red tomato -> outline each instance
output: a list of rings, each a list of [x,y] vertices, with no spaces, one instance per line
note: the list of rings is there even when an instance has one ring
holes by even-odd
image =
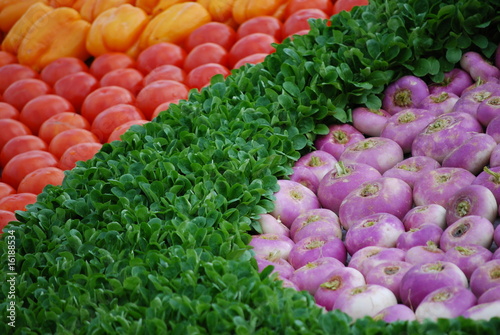
[[[156,118],[161,112],[167,110],[172,103],[176,104],[182,99],[173,99],[175,100],[168,101],[160,104],[154,111],[151,118],[152,119]]]
[[[333,4],[332,13],[332,14],[336,14],[342,11],[350,11],[353,7],[358,6],[363,6],[368,5],[368,0],[338,0]]]
[[[186,51],[181,47],[175,44],[167,42],[162,42],[152,45],[141,51],[137,58],[137,68],[144,74],[148,74],[152,70],[157,67],[162,65],[169,64],[177,66],[182,68],[186,55]]]
[[[107,73],[113,70],[123,68],[134,68],[136,65],[136,61],[131,57],[124,53],[118,52],[110,52],[97,56],[93,61],[90,66],[90,72],[95,78],[99,80]]]
[[[18,221],[15,216],[14,212],[5,210],[0,210],[0,235],[1,235],[3,230],[7,225],[9,223],[14,221]]]
[[[25,65],[14,63],[8,64],[0,67],[0,94],[2,94],[8,86],[17,81],[22,79],[35,78],[39,78],[39,74],[35,71],[29,67]]]
[[[48,94],[52,93],[52,88],[48,84],[43,81],[39,79],[31,78],[19,80],[13,83],[4,91],[3,95],[4,101],[12,105],[18,110],[22,110],[26,103],[34,98],[44,94]]]
[[[17,63],[17,57],[9,52],[1,50],[0,51],[0,67],[8,64]]]
[[[307,35],[310,31],[310,29],[303,29],[305,30],[301,30],[296,32],[289,36],[286,37],[289,38],[291,39],[289,40],[293,40],[295,35]]]
[[[183,69],[188,73],[193,69],[201,65],[209,63],[215,63],[220,64],[226,67],[228,66],[228,52],[221,46],[217,44],[209,42],[209,43],[200,44],[192,49],[187,56],[185,60]]]
[[[238,28],[236,32],[238,40],[245,36],[255,33],[264,33],[272,36],[276,38],[276,40],[281,41],[283,36],[282,35],[283,24],[278,18],[271,16],[258,16],[250,19],[242,23]]]
[[[329,17],[326,13],[319,9],[313,8],[308,9],[302,9],[297,11],[288,17],[284,23],[283,30],[284,36],[288,37],[297,32],[306,29],[310,29],[310,26],[308,20],[313,18],[316,19],[329,19]]]
[[[137,105],[142,112],[147,120],[151,120],[151,117],[156,107],[162,103],[168,101],[175,99],[187,99],[189,88],[182,83],[172,80],[159,80],[151,83],[142,89],[137,96]]]
[[[95,117],[105,109],[114,105],[123,103],[128,104],[135,105],[136,99],[132,93],[123,87],[115,86],[105,86],[97,89],[88,95],[84,101],[81,110],[81,115],[87,119],[90,124],[94,121]]]
[[[55,166],[58,164],[58,159],[54,155],[49,152],[40,150],[33,150],[19,154],[12,158],[5,166],[2,172],[2,181],[9,184],[16,189],[23,178],[29,173],[42,167]]]
[[[78,72],[89,72],[89,68],[81,59],[74,57],[62,57],[53,61],[43,68],[40,74],[41,79],[47,83],[52,86],[60,79],[65,76],[71,74]]]
[[[26,206],[35,203],[37,199],[37,195],[32,193],[17,193],[8,196],[0,200],[0,210],[4,211],[8,211],[13,213],[18,210],[22,211],[26,211]]]
[[[36,136],[32,135],[23,135],[12,138],[5,144],[0,152],[0,166],[5,166],[12,158],[21,153],[33,150],[38,150],[47,151],[48,146],[43,140]]]
[[[235,64],[233,68],[236,69],[246,64],[257,64],[263,62],[266,56],[267,58],[268,54],[264,53],[257,53],[245,57],[241,59]]]
[[[16,192],[16,191],[13,187],[6,183],[2,182],[0,182],[0,199],[1,199],[11,194],[15,194]]]
[[[66,112],[75,112],[73,105],[67,100],[65,98],[55,94],[47,94],[35,98],[31,100],[25,105],[20,114],[19,119],[20,121],[28,126],[33,134],[37,135],[40,127],[47,119],[56,114]]]
[[[90,124],[84,117],[79,114],[72,112],[64,112],[51,116],[50,118],[43,122],[39,129],[38,135],[41,139],[47,143],[50,143],[54,136],[65,130],[77,128],[83,129],[90,130]]]
[[[222,65],[213,63],[209,63],[197,67],[187,74],[186,83],[190,88],[195,88],[200,89],[210,84],[210,80],[214,75],[221,74],[226,78],[230,73],[229,69],[228,69]]]
[[[63,170],[56,167],[45,167],[36,170],[28,174],[23,178],[18,187],[18,193],[26,193],[41,194],[46,185],[61,185],[63,181],[65,175]]]
[[[70,74],[65,76],[57,81],[54,85],[54,89],[57,94],[67,99],[74,107],[76,111],[80,111],[82,106],[83,102],[88,95],[99,87],[99,83],[96,78],[89,73],[83,71]]]
[[[89,130],[76,128],[74,129],[69,129],[62,132],[55,136],[50,143],[48,149],[55,157],[59,159],[66,150],[70,147],[76,144],[81,143],[99,143],[99,138]]]
[[[275,47],[270,44],[274,43],[278,44],[278,40],[272,36],[262,33],[254,33],[244,37],[240,39],[234,44],[229,53],[229,64],[231,68],[241,59],[247,56],[257,53],[265,53],[269,54],[275,52]]]
[[[60,159],[59,168],[63,170],[71,170],[76,166],[76,162],[81,161],[86,161],[92,158],[102,147],[102,143],[80,143],[72,146],[67,149],[63,154]]]
[[[2,150],[3,146],[11,139],[17,136],[26,135],[32,134],[30,128],[23,123],[17,120],[9,119],[0,119],[0,150]]]
[[[122,87],[128,90],[135,95],[142,89],[143,85],[143,80],[144,76],[139,70],[132,68],[123,68],[121,69],[116,69],[109,72],[102,77],[99,83],[101,87],[110,86],[117,86]]]
[[[144,86],[148,85],[153,82],[159,80],[165,79],[170,80],[174,80],[182,83],[185,79],[186,75],[185,71],[179,67],[174,65],[167,64],[158,67],[154,69],[150,72],[144,77],[143,82]]]
[[[129,130],[131,126],[136,125],[142,125],[147,123],[150,121],[144,120],[131,120],[115,128],[108,138],[107,143],[109,143],[116,140],[121,140],[121,136],[128,130]]]
[[[314,8],[322,10],[326,15],[331,15],[333,6],[332,0],[291,0],[286,4],[285,14],[285,18],[288,18],[292,14],[302,9],[307,9]]]
[[[106,142],[111,134],[115,128],[129,121],[136,120],[145,120],[143,113],[136,107],[132,105],[126,104],[119,104],[110,107],[105,110],[98,115],[97,115],[92,124],[91,128],[91,132],[95,134],[101,143]]]
[[[4,102],[0,102],[0,119],[5,119],[7,118],[17,120],[19,117],[19,112],[15,107],[8,103]]]
[[[196,29],[189,35],[184,44],[185,48],[188,52],[192,50],[195,46],[206,43],[210,42],[215,43],[220,45],[227,50],[231,50],[230,49],[236,41],[236,33],[234,29],[228,25],[220,22],[210,22],[201,26]]]

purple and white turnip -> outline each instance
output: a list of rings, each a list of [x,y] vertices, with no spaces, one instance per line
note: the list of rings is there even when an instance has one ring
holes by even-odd
[[[382,109],[372,109],[365,107],[357,107],[352,110],[352,123],[354,127],[367,136],[380,136],[382,130],[385,126],[391,114]]]
[[[427,241],[426,245],[419,245],[412,247],[406,251],[404,261],[408,262],[412,264],[418,264],[430,262],[440,261],[444,260],[446,256],[444,251],[439,248],[437,244],[431,241]]]
[[[439,288],[425,296],[418,306],[415,311],[416,318],[421,321],[426,319],[435,321],[439,318],[455,318],[461,315],[468,309],[476,304],[477,300],[476,296],[467,288],[463,286],[450,286],[452,285]]]
[[[493,236],[494,228],[492,223],[486,218],[476,215],[469,215],[461,218],[450,225],[446,228],[441,236],[439,244],[441,249],[446,252],[449,249],[458,246],[473,244],[482,246],[486,248],[490,248],[493,241]]]
[[[409,75],[400,78],[388,85],[384,92],[384,96],[382,102],[382,108],[390,114],[393,115],[402,110],[408,108],[416,107],[420,102],[422,100],[430,94],[427,84],[420,78]]]
[[[445,256],[444,260],[453,263],[459,267],[464,273],[469,280],[473,271],[478,267],[487,262],[491,260],[493,253],[488,249],[484,247],[479,245],[470,244],[468,245],[461,245],[450,248],[445,252]]]
[[[466,216],[473,215],[484,217],[493,223],[498,215],[498,206],[494,195],[487,187],[480,185],[467,185],[456,192],[449,200],[446,206],[446,221],[448,226],[460,219]]]
[[[353,126],[349,124],[337,124],[329,126],[329,133],[318,138],[315,142],[315,147],[319,150],[325,151],[329,153],[339,160],[341,155],[347,146],[358,142],[361,140],[365,139],[365,136],[358,130]]]
[[[383,175],[385,177],[392,177],[400,179],[404,181],[413,188],[415,181],[420,178],[421,173],[439,168],[442,166],[435,159],[425,156],[415,156],[413,157],[409,157],[398,163],[393,167],[385,171]]]

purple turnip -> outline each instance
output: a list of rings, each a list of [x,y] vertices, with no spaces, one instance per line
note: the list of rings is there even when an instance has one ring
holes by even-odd
[[[261,257],[256,257],[258,268],[260,273],[268,266],[273,266],[274,268],[271,273],[277,273],[279,278],[284,279],[290,279],[292,276],[295,270],[292,265],[282,258],[278,258],[273,260],[269,260]]]
[[[412,321],[416,320],[415,313],[408,306],[401,304],[396,304],[385,308],[374,316],[373,317],[374,321],[382,320],[387,323],[390,323],[398,321]]]
[[[352,123],[354,127],[364,134],[368,136],[379,136],[382,130],[391,114],[382,109],[372,109],[365,107],[357,107],[352,110]]]
[[[417,156],[413,157],[409,157],[398,163],[393,167],[384,172],[383,177],[391,177],[398,178],[406,182],[411,187],[413,187],[414,183],[419,177],[421,173],[439,168],[441,165],[437,161],[430,157],[424,156]]]
[[[389,114],[393,115],[402,110],[408,108],[416,107],[420,101],[429,95],[429,90],[427,85],[421,78],[409,75],[408,76],[404,76],[391,83],[385,90],[382,102],[382,109],[386,110]]]
[[[383,176],[377,170],[369,165],[361,163],[355,163],[345,164],[341,161],[339,161],[334,169],[325,175],[318,185],[317,196],[323,208],[327,208],[337,213],[339,212],[340,205],[346,196],[353,190],[363,183],[369,181],[377,179]]]
[[[500,259],[500,248],[497,248],[494,252],[492,258],[492,260]]]
[[[367,284],[375,284],[383,286],[389,289],[393,292],[399,302],[400,300],[399,289],[401,280],[404,275],[414,264],[402,261],[385,261],[371,268],[367,273],[365,277]]]
[[[497,318],[500,317],[500,301],[495,301],[487,303],[478,304],[470,308],[462,314],[463,317],[474,320],[480,320],[489,321],[493,318]]]
[[[468,289],[462,286],[445,286],[433,291],[424,297],[416,309],[415,313],[417,320],[422,321],[426,319],[435,321],[439,318],[453,319],[459,316],[471,307],[475,305],[477,300],[473,293]]]
[[[467,170],[460,168],[441,167],[430,171],[424,172],[420,175],[420,179],[415,181],[413,189],[413,198],[415,205],[422,206],[432,204],[437,204],[445,207],[450,198],[459,190],[464,187],[471,184],[476,178],[476,176]]]
[[[337,237],[338,238],[342,238],[342,231],[337,214],[330,210],[325,208],[318,208],[309,210],[298,216],[293,222],[290,228],[290,238],[296,243],[302,239],[307,237],[320,235]]]
[[[404,261],[413,264],[419,264],[423,263],[441,261],[445,259],[445,252],[439,248],[437,244],[431,241],[428,241],[425,246],[415,246],[407,250],[405,256]]]
[[[443,206],[436,204],[428,204],[430,205],[417,206],[408,211],[406,215],[403,217],[402,221],[405,227],[405,230],[409,230],[415,228],[417,228],[425,224],[433,224],[444,230],[447,227],[446,222],[446,210]]]
[[[394,141],[388,138],[382,137],[371,137],[350,145],[346,147],[339,160],[343,161],[345,163],[362,163],[367,164],[375,168],[382,174],[404,159],[404,154],[402,148]]]
[[[322,257],[299,268],[294,271],[289,279],[301,290],[306,290],[312,295],[314,295],[319,286],[323,283],[328,280],[333,270],[340,268],[344,268],[345,266],[342,262],[335,258],[331,257]]]
[[[329,272],[329,277],[324,282],[320,284],[315,293],[314,296],[316,303],[326,308],[326,310],[332,310],[336,300],[340,294],[344,290],[364,285],[366,284],[364,276],[357,270],[353,268],[346,267],[342,268],[336,268]]]
[[[365,275],[374,267],[384,262],[389,261],[404,261],[406,252],[403,250],[396,248],[390,248],[373,246],[369,246],[359,250],[353,254],[348,264],[348,266],[356,269]]]
[[[413,199],[412,198],[412,188],[405,182],[397,178],[383,177],[372,181],[365,182],[348,194],[340,205],[339,214],[341,224],[347,231],[357,221],[369,215],[379,213],[386,213],[394,215],[401,220],[407,212],[412,208]]]
[[[461,68],[469,73],[472,79],[476,81],[480,79],[487,80],[489,77],[498,78],[500,77],[500,70],[496,67],[488,62],[482,55],[474,51],[470,51],[463,54],[460,60],[460,64]]]
[[[299,291],[298,287],[293,282],[289,280],[284,278],[280,278],[280,279],[282,282],[282,287],[285,288],[291,288],[297,291]]]
[[[405,231],[404,226],[400,219],[391,214],[385,213],[377,213],[366,216],[352,225],[347,232],[344,241],[346,247],[349,254],[352,255],[357,251],[368,246],[395,247],[399,236]]]
[[[274,261],[279,258],[288,259],[289,255],[295,244],[290,238],[280,234],[260,234],[256,235],[253,235],[249,245],[252,246],[256,257],[263,258],[272,261]]]
[[[495,301],[500,301],[500,285],[492,287],[491,288],[487,290],[478,298],[477,303],[480,304],[487,303]]]
[[[397,300],[392,291],[383,286],[372,284],[368,284],[344,290],[340,293],[335,302],[333,309],[338,309],[348,315],[355,320],[368,316],[372,317],[387,307],[397,304]]]
[[[439,245],[440,238],[443,231],[439,226],[432,224],[424,224],[416,228],[413,228],[403,233],[398,237],[396,247],[404,250],[408,250],[413,247],[418,246],[426,246],[428,241],[431,241]]]
[[[500,144],[500,116],[498,116],[491,120],[486,129],[485,133],[493,137],[498,144]]]
[[[400,286],[400,296],[403,303],[414,310],[416,310],[424,298],[430,293],[440,288],[447,286],[458,286],[468,288],[468,282],[466,276],[455,264],[444,261],[438,261],[436,262],[428,262],[415,265],[406,272],[401,281]]]
[[[315,150],[306,154],[300,158],[295,162],[294,167],[298,167],[300,166],[305,167],[311,170],[316,176],[320,181],[326,173],[332,170],[337,162],[337,160],[334,156],[327,152],[322,150]]]
[[[480,103],[478,107],[476,116],[479,122],[485,127],[489,126],[488,125],[495,117],[500,116],[500,95],[495,95],[486,99]]]
[[[481,265],[477,268],[473,272],[470,278],[470,288],[473,293],[479,298],[484,292],[493,287],[500,286],[500,262],[499,258],[494,260],[491,260]]]
[[[307,187],[299,183],[288,180],[278,180],[278,184],[280,188],[274,195],[275,199],[274,204],[274,208],[271,213],[275,218],[280,219],[285,226],[290,227],[293,221],[298,216],[309,209],[320,208],[320,203],[315,194]]]
[[[280,220],[276,219],[275,217],[270,214],[265,213],[267,214],[261,214],[259,220],[262,229],[262,233],[267,234],[274,234],[283,235],[287,237],[290,237],[290,233],[289,228],[282,224]]]
[[[290,176],[290,180],[296,182],[297,182],[305,186],[310,189],[313,193],[316,193],[320,182],[315,174],[309,169],[305,167],[301,166],[297,167],[293,167],[293,172]]]
[[[494,222],[498,214],[498,206],[494,195],[487,187],[480,185],[467,185],[456,192],[449,200],[445,207],[447,211],[446,216],[446,221],[448,226],[460,219],[466,216],[473,215],[481,216],[487,219],[491,222]]]
[[[488,249],[491,245],[493,240],[493,230],[494,232],[493,224],[486,218],[476,215],[470,215],[461,218],[446,228],[441,236],[440,243],[440,248],[445,251],[456,246],[474,244],[482,246]]]
[[[334,124],[329,127],[329,134],[321,136],[315,141],[315,145],[316,149],[325,151],[329,153],[339,160],[340,156],[345,149],[348,145],[352,144],[364,139],[365,137],[362,133],[353,126],[349,124]]]
[[[455,104],[453,108],[452,112],[461,112],[469,114],[475,118],[477,118],[478,107],[487,99],[500,93],[500,85],[497,83],[487,83],[473,88],[469,88],[465,90]]]
[[[499,167],[500,165],[500,144],[497,144],[491,153],[490,158],[489,164],[490,168],[497,167]]]
[[[493,236],[494,241],[497,247],[500,247],[500,225],[497,225],[494,231],[494,235]]]
[[[479,245],[475,245],[471,244],[471,245],[456,246],[447,250],[445,254],[444,260],[451,262],[457,265],[464,273],[469,280],[473,271],[478,267],[492,259],[492,252],[488,249]]]
[[[500,167],[496,167],[490,168],[485,167],[483,171],[479,173],[472,183],[474,185],[481,185],[486,187],[492,192],[495,197],[497,204],[500,204]]]
[[[288,260],[295,269],[299,268],[322,257],[333,257],[345,264],[347,257],[347,251],[341,239],[334,237],[328,237],[319,235],[321,236],[312,236],[304,238],[296,243],[291,250],[289,255]]]
[[[456,68],[450,71],[445,73],[443,81],[439,83],[434,83],[429,85],[429,92],[432,94],[436,94],[444,92],[448,92],[460,96],[463,90],[471,86],[474,82],[469,73],[462,69]]]
[[[425,127],[415,138],[412,145],[412,156],[426,156],[431,157],[440,163],[448,155],[450,151],[461,145],[464,141],[471,137],[474,132],[483,132],[481,124],[472,115],[465,113],[453,112],[440,115],[432,122]]]
[[[420,109],[425,109],[427,110],[436,117],[442,114],[449,113],[452,111],[453,107],[458,100],[459,96],[453,93],[449,92],[441,92],[437,93],[432,93],[428,96],[422,100],[420,102],[416,107]]]

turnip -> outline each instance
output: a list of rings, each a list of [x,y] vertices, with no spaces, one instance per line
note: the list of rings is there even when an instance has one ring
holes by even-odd
[[[500,225],[497,225],[494,231],[494,233],[493,238],[496,245],[496,246],[500,248]]]
[[[498,204],[500,204],[500,167],[495,167],[491,168],[485,167],[483,171],[479,173],[472,183],[474,185],[480,185],[484,186],[490,190],[493,194]]]
[[[269,260],[261,257],[256,257],[258,268],[260,273],[268,266],[273,266],[274,268],[271,273],[277,273],[279,278],[284,279],[290,279],[292,276],[295,270],[292,265],[282,258],[278,258],[273,260]]]
[[[491,153],[490,158],[489,164],[490,168],[497,167],[499,167],[500,165],[500,144],[497,144]]]
[[[349,261],[348,266],[356,269],[365,275],[374,267],[384,262],[389,261],[404,261],[406,252],[403,250],[396,248],[390,248],[374,246],[370,246],[359,250],[353,254]]]
[[[447,286],[458,286],[468,288],[468,282],[466,276],[455,264],[444,261],[438,261],[436,262],[428,262],[415,265],[406,272],[401,281],[400,286],[400,296],[403,303],[414,310],[416,310],[424,298],[430,293],[440,288]]]
[[[496,259],[500,259],[500,248],[497,248],[494,252],[492,258],[492,260]]]
[[[481,265],[477,268],[473,272],[470,278],[470,288],[473,293],[479,298],[484,292],[493,287],[500,286],[500,259],[495,259],[487,262]]]
[[[493,119],[490,122],[486,128],[485,133],[493,137],[498,145],[499,143],[500,145],[500,116],[498,116]]]
[[[257,235],[252,235],[251,241],[249,243],[250,246],[252,246],[256,257],[263,258],[272,261],[274,261],[279,258],[287,259],[289,255],[295,244],[290,238],[285,236],[281,234],[259,234]]]
[[[485,80],[481,79],[476,80],[478,81],[473,82],[473,84],[463,90],[462,94],[459,96],[463,96],[468,94],[471,93],[483,91],[490,91],[494,92],[494,91],[498,90],[500,82],[498,78],[490,77]]]
[[[460,145],[454,149],[443,159],[442,166],[445,167],[459,167],[467,170],[476,175],[482,170],[484,166],[488,164],[491,154],[497,143],[495,141],[490,135],[483,133],[474,133],[470,138],[466,140]]]
[[[322,150],[315,150],[306,154],[300,158],[295,162],[294,167],[298,167],[300,166],[305,167],[311,170],[316,176],[320,181],[324,176],[324,175],[335,167],[337,160],[334,156],[327,152]]]
[[[435,321],[439,318],[445,318],[449,319],[458,317],[471,307],[475,305],[477,300],[473,293],[468,289],[462,286],[446,286],[437,289],[425,296],[416,309],[415,313],[417,320],[422,321],[426,319]]]
[[[479,122],[485,127],[489,126],[488,125],[495,117],[500,116],[500,95],[493,95],[480,103],[478,107],[476,116]]]
[[[388,138],[394,141],[402,148],[404,153],[408,153],[411,152],[413,142],[416,136],[429,124],[436,118],[436,115],[425,109],[412,108],[408,108],[400,111],[391,116],[387,121],[385,126],[381,132],[380,137]]]
[[[444,260],[446,256],[444,251],[439,248],[437,244],[429,240],[424,246],[421,245],[412,247],[406,251],[404,261],[413,264],[418,264],[430,262],[440,261]]]
[[[367,164],[375,168],[382,174],[404,159],[404,154],[402,148],[394,141],[388,138],[382,137],[371,137],[357,142],[346,147],[339,160],[343,161],[345,163],[362,163]]]
[[[445,73],[443,81],[439,83],[434,83],[429,85],[429,90],[430,94],[436,94],[444,92],[448,92],[460,96],[463,90],[472,85],[474,82],[469,73],[462,69],[456,68],[450,71]]]
[[[372,317],[375,321],[382,320],[387,323],[390,323],[398,321],[412,321],[416,320],[416,316],[412,309],[405,305],[401,304],[397,304],[385,308],[381,311]]]
[[[262,233],[267,234],[274,234],[283,235],[287,237],[290,237],[290,233],[289,228],[282,224],[280,220],[276,219],[275,217],[270,214],[265,213],[267,214],[261,214],[259,220],[262,229]]]
[[[441,236],[439,245],[441,249],[445,251],[456,246],[474,244],[482,246],[488,249],[491,245],[493,240],[493,234],[494,230],[493,225],[488,219],[477,215],[470,215],[461,218],[446,228]]]
[[[391,214],[385,213],[376,213],[367,216],[356,222],[350,227],[345,236],[345,245],[349,254],[352,255],[357,251],[368,246],[395,247],[398,237],[405,231],[404,226],[400,219]]]
[[[353,190],[363,183],[369,181],[377,179],[383,176],[377,170],[369,165],[361,163],[355,163],[345,164],[341,161],[339,161],[334,169],[325,175],[318,185],[317,196],[323,208],[327,208],[337,213],[339,212],[340,205],[346,196]]]
[[[297,291],[299,291],[298,287],[291,281],[287,279],[281,278],[280,279],[282,282],[282,287],[285,288],[291,288]]]
[[[413,157],[409,157],[398,163],[393,167],[384,172],[383,177],[391,177],[398,178],[404,181],[413,188],[415,180],[419,179],[421,173],[439,168],[441,165],[434,159],[430,157],[424,156],[417,156]]]
[[[443,229],[436,225],[432,224],[423,224],[423,225],[409,230],[400,234],[397,240],[396,247],[404,250],[408,250],[415,246],[426,246],[428,241],[431,241],[439,245],[440,238],[443,232]]]
[[[496,317],[496,318],[500,317],[500,301],[494,301],[492,302],[480,304],[473,306],[463,313],[462,316],[469,319],[476,320],[483,320],[488,321]]]
[[[460,189],[471,184],[476,178],[476,176],[467,170],[460,168],[441,167],[433,170],[424,172],[420,175],[420,179],[415,181],[413,189],[413,197],[414,203],[418,206],[422,206],[432,204],[437,204],[445,207],[450,198]]]
[[[417,108],[422,109],[426,109],[436,117],[442,114],[449,113],[452,111],[453,107],[458,100],[459,96],[453,93],[449,92],[440,92],[436,93],[432,93],[428,96],[422,100],[420,102],[417,106]]]
[[[307,187],[299,183],[288,180],[278,180],[278,184],[280,188],[274,195],[275,199],[274,204],[274,208],[271,213],[275,218],[280,219],[285,226],[290,227],[294,219],[307,210],[315,208],[320,208],[320,203],[315,194]]]
[[[478,267],[492,259],[492,252],[488,249],[479,245],[470,244],[470,245],[457,246],[450,248],[446,251],[444,260],[456,264],[464,273],[469,280],[473,271]]]
[[[452,112],[461,112],[469,114],[475,118],[477,118],[477,114],[479,106],[487,99],[500,93],[500,85],[497,83],[488,83],[477,87],[466,89],[462,94],[455,104],[453,108]]]
[[[311,236],[316,236],[320,235],[337,237],[338,238],[342,238],[342,231],[337,214],[330,210],[325,208],[318,208],[309,210],[298,216],[293,222],[290,228],[290,236],[295,243],[296,243],[302,239]]]
[[[289,255],[288,260],[296,270],[297,269],[322,257],[333,257],[345,264],[347,257],[347,251],[341,239],[334,237],[328,237],[319,235],[321,236],[312,236],[304,238],[296,243],[291,250]]]
[[[372,109],[365,107],[357,107],[352,110],[352,125],[362,133],[368,136],[379,136],[382,130],[391,114],[382,109]]]
[[[469,73],[472,79],[476,81],[480,79],[487,80],[489,77],[498,78],[500,77],[500,69],[499,69],[484,59],[482,55],[474,51],[470,51],[463,54],[460,60],[460,64],[461,68]]]
[[[371,268],[366,274],[365,278],[367,284],[375,284],[383,286],[389,289],[393,292],[396,297],[398,301],[400,301],[399,288],[401,280],[404,275],[414,264],[402,261],[385,261]]]
[[[332,310],[336,300],[340,294],[344,290],[364,285],[367,284],[364,277],[357,269],[346,267],[342,268],[338,267],[329,272],[329,277],[322,283],[318,287],[314,295],[315,300],[317,304],[326,308],[326,310]]]
[[[342,262],[335,258],[331,257],[322,257],[299,268],[294,271],[289,279],[301,290],[306,290],[312,295],[314,295],[319,286],[323,283],[328,280],[333,270],[340,268],[344,268],[345,266]]]
[[[352,144],[364,139],[365,137],[362,133],[353,126],[349,124],[334,124],[329,127],[329,134],[321,136],[315,141],[315,147],[316,149],[325,151],[329,153],[339,160],[340,156],[345,149],[348,145]]]
[[[393,293],[388,289],[382,286],[373,284],[368,284],[344,290],[340,293],[335,302],[333,309],[338,309],[348,315],[354,320],[368,316],[372,317],[387,307],[397,304],[397,300]]]
[[[480,304],[487,303],[495,301],[500,301],[500,285],[489,288],[488,290],[487,290],[478,298],[477,303]]]
[[[408,108],[416,107],[420,101],[429,95],[429,90],[427,85],[421,78],[409,75],[400,78],[388,85],[384,92],[384,96],[382,102],[382,109],[386,110],[389,114],[393,115],[402,110]]]
[[[320,182],[314,172],[307,168],[302,166],[298,166],[300,167],[293,167],[293,172],[290,176],[290,180],[296,182],[297,182],[305,186],[311,190],[312,192],[316,194],[318,187]]]
[[[412,145],[412,156],[428,156],[433,158],[440,163],[442,162],[449,152],[460,145],[466,140],[471,137],[473,132],[483,132],[481,124],[474,117],[467,113],[451,112],[439,116],[432,122],[425,127],[423,131],[416,136]]]
[[[495,56],[494,65],[498,68],[500,68],[500,43],[495,52]]]
[[[410,186],[400,179],[388,177],[383,177],[372,181],[365,182],[348,194],[340,205],[339,214],[341,224],[347,231],[357,221],[369,215],[379,213],[386,213],[394,215],[401,220],[407,212],[412,208],[413,201],[412,196],[412,190]]]
[[[498,206],[494,195],[487,187],[480,185],[467,185],[456,192],[449,200],[449,201],[445,207],[447,211],[446,216],[446,221],[448,226],[460,219],[466,216],[473,215],[481,216],[493,223],[498,214]]]
[[[409,210],[403,218],[402,221],[405,227],[405,230],[408,230],[422,226],[424,224],[433,224],[444,230],[447,227],[446,222],[446,210],[443,206],[436,204],[430,204],[428,205],[417,206]]]

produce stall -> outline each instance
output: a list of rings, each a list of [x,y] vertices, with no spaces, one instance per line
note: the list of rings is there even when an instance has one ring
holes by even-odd
[[[496,96],[500,69],[500,2],[496,0],[390,1],[374,0],[359,8],[349,1],[309,1],[331,18],[310,11],[292,25],[285,24],[308,1],[137,1],[104,8],[113,1],[21,1],[25,8],[0,11],[3,35],[0,74],[1,102],[10,101],[15,110],[1,109],[0,136],[1,150],[18,137],[38,135],[28,143],[12,142],[10,152],[0,157],[5,196],[27,194],[8,204],[11,214],[1,236],[0,332],[4,334],[358,334],[497,334],[500,328],[498,199],[500,123],[495,100],[480,113],[478,104]],[[12,89],[14,75],[2,72],[9,64],[24,65],[22,76],[37,83]],[[367,266],[370,257],[383,273],[402,274],[397,292]],[[360,161],[364,167],[351,189],[329,190],[337,178],[354,175]],[[335,237],[314,236],[313,226],[326,212],[330,216],[324,228]],[[52,62],[71,57],[72,74],[62,78]],[[452,108],[446,105],[440,90],[461,84]],[[52,168],[54,172],[24,181],[36,167]],[[241,41],[247,47],[256,43],[261,50],[251,53],[232,49]],[[72,133],[58,139],[58,124],[70,124]],[[195,78],[189,76],[197,67],[210,65],[208,72]],[[27,158],[16,163],[16,149],[22,147]],[[246,26],[254,17],[278,18]],[[84,136],[83,146],[62,158]],[[114,77],[105,77],[114,65],[121,71]],[[192,53],[212,38],[219,42]],[[164,72],[154,70],[167,60],[171,62]],[[200,64],[200,55],[210,55],[210,63]],[[461,255],[477,254],[478,258],[461,261]],[[308,170],[332,163],[328,171]],[[43,49],[42,39],[53,41],[52,47]],[[221,47],[228,35],[234,47]],[[324,272],[339,269],[338,277]],[[45,121],[55,116],[53,123],[43,127]],[[267,34],[253,32],[266,26]],[[162,76],[183,78],[182,83]],[[430,117],[421,110],[436,111]],[[65,45],[63,56],[57,42]],[[114,52],[121,57],[105,59]],[[346,290],[335,292],[341,283]]]

